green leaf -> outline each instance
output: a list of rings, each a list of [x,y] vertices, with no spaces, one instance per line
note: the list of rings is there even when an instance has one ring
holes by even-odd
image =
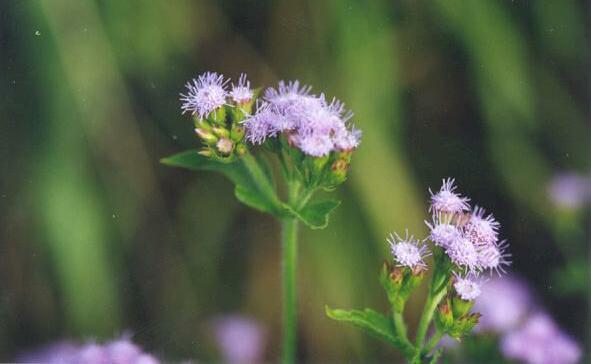
[[[328,225],[329,217],[330,212],[340,205],[340,201],[336,200],[328,200],[324,201],[313,202],[308,204],[298,212],[292,211],[293,214],[302,221],[308,226],[313,229],[323,229]]]
[[[262,192],[261,187],[258,186],[252,174],[244,164],[242,160],[231,163],[222,163],[200,155],[195,150],[189,150],[160,160],[164,165],[183,168],[196,171],[213,171],[221,173],[233,182],[236,186],[235,193],[237,199],[248,206],[263,212],[270,213],[281,217],[285,213],[285,209],[273,191]]]
[[[396,335],[394,327],[390,319],[379,313],[370,309],[360,310],[352,310],[330,309],[327,305],[325,308],[327,316],[335,320],[349,323],[364,330],[365,331],[374,336],[383,339],[400,350],[403,346],[401,340]]]
[[[273,204],[269,203],[268,199],[257,191],[249,189],[242,185],[236,185],[235,191],[235,195],[238,200],[244,204],[259,211],[279,216],[283,216],[286,212],[285,212],[284,208],[278,209],[278,207]]]

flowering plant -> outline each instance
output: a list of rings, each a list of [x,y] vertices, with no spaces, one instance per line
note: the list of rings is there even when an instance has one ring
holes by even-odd
[[[283,362],[293,362],[295,354],[296,316],[296,296],[295,273],[297,246],[296,242],[298,221],[311,228],[316,229],[327,227],[329,213],[341,203],[336,200],[313,201],[312,197],[317,190],[331,191],[345,181],[352,154],[359,144],[361,133],[350,124],[352,113],[345,110],[344,104],[335,99],[328,101],[324,94],[316,95],[311,94],[311,87],[302,85],[298,82],[280,82],[277,88],[269,88],[258,98],[258,90],[251,89],[250,84],[243,73],[236,84],[229,85],[229,80],[217,73],[208,72],[186,84],[187,92],[181,95],[182,112],[192,114],[197,137],[201,140],[203,147],[199,152],[191,150],[163,159],[163,164],[195,170],[208,170],[222,173],[235,184],[235,197],[248,206],[272,215],[281,221],[283,246],[283,299],[284,305],[283,328]],[[278,161],[282,183],[278,186],[270,164],[269,156]]]
[[[437,345],[445,333],[453,338],[460,339],[468,335],[479,321],[480,313],[470,312],[484,282],[482,276],[485,272],[501,274],[510,263],[506,241],[499,241],[498,233],[500,225],[492,215],[486,215],[482,208],[470,209],[469,199],[456,192],[453,179],[446,179],[437,194],[430,191],[431,199],[429,211],[432,215],[432,221],[426,222],[430,232],[426,239],[420,240],[406,232],[403,237],[393,233],[388,240],[393,257],[393,262],[385,262],[380,273],[380,282],[384,289],[391,307],[389,317],[370,309],[349,311],[326,308],[327,315],[335,320],[348,322],[386,341],[399,350],[412,364],[435,363],[441,354]],[[432,269],[431,279],[421,318],[418,325],[414,342],[409,339],[403,313],[408,298],[421,284],[430,265]],[[434,330],[429,340],[425,342],[428,329],[434,320]],[[432,255],[432,264],[427,263],[425,258]],[[430,250],[427,241],[431,242]]]

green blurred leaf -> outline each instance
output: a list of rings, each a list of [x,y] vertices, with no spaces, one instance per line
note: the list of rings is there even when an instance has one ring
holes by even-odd
[[[328,224],[329,220],[329,215],[335,208],[339,206],[341,202],[337,200],[327,200],[323,201],[313,202],[308,204],[302,209],[298,211],[291,210],[292,214],[298,218],[302,221],[309,227],[313,229],[321,229],[325,228]]]
[[[382,339],[399,349],[403,347],[402,343],[396,335],[394,327],[390,319],[383,315],[371,309],[359,310],[350,310],[332,309],[325,305],[326,316],[335,320],[349,323],[357,327],[362,329],[372,335]]]
[[[260,211],[272,214],[280,217],[285,215],[286,209],[276,196],[274,190],[263,192],[261,187],[258,186],[251,173],[245,166],[242,160],[227,164],[216,161],[200,155],[195,150],[190,150],[165,158],[161,159],[161,163],[170,166],[183,168],[196,171],[213,171],[221,173],[233,182],[236,186],[235,195],[238,200],[248,206]],[[266,171],[264,175],[268,178]]]

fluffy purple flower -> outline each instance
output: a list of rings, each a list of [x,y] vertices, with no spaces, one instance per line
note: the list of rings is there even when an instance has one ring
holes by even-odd
[[[212,112],[226,103],[227,93],[225,87],[229,80],[225,80],[223,75],[213,72],[208,72],[199,76],[186,84],[187,94],[180,94],[183,103],[181,107],[184,113],[189,112],[192,114],[197,114],[200,118],[204,118]]]
[[[250,82],[246,78],[246,74],[242,73],[239,79],[238,85],[232,84],[232,88],[230,92],[230,96],[235,103],[239,105],[246,104],[252,100],[253,96],[253,92],[250,86]]]
[[[429,190],[431,197],[431,203],[429,211],[433,213],[450,213],[454,214],[469,210],[469,198],[463,197],[459,194],[455,192],[456,188],[454,185],[455,179],[449,178],[444,180],[441,188],[437,193],[433,193],[430,188]]]
[[[529,287],[522,280],[510,275],[499,278],[491,279],[487,284],[482,287],[480,296],[475,300],[474,311],[482,314],[476,329],[478,331],[491,331],[500,333],[504,333],[517,327],[524,319],[533,303],[533,301]]]
[[[502,353],[508,358],[522,361],[528,364],[573,364],[579,361],[582,355],[580,347],[569,337],[565,333],[561,332],[551,318],[546,313],[536,313],[530,317],[522,327],[508,334],[502,339],[501,346]]]
[[[418,239],[414,239],[414,237],[409,235],[407,230],[405,238],[401,238],[398,234],[390,234],[390,236],[387,240],[391,247],[391,250],[395,260],[400,266],[404,266],[412,269],[416,267],[425,267],[424,258],[430,254],[426,245],[422,244]]]
[[[434,244],[443,248],[447,249],[450,245],[452,243],[461,236],[460,230],[453,224],[452,224],[450,219],[446,219],[441,216],[443,215],[434,215],[432,222],[425,221],[426,225],[428,226],[430,231],[429,238]]]
[[[271,105],[268,103],[262,102],[257,105],[257,111],[255,114],[248,117],[244,120],[244,125],[246,132],[245,138],[252,144],[263,144],[267,138],[275,136],[278,131],[271,125],[278,116],[277,114],[273,112]]]
[[[473,276],[460,277],[459,275],[455,275],[455,281],[453,285],[456,292],[462,300],[469,301],[476,299],[481,293],[481,283],[477,281]]]
[[[455,240],[451,241],[445,251],[453,263],[460,267],[467,269],[471,271],[475,271],[479,269],[479,256],[478,251],[471,241],[464,237],[465,236],[459,235]]]
[[[487,245],[496,243],[498,239],[498,230],[500,225],[494,218],[492,213],[485,217],[485,210],[477,206],[476,206],[470,216],[470,218],[464,227],[464,233],[466,237],[476,245]]]
[[[344,104],[334,98],[329,104],[324,95],[316,96],[310,94],[311,88],[296,81],[286,83],[281,80],[277,89],[273,88],[267,89],[264,94],[264,102],[254,115],[245,119],[245,124],[247,140],[254,144],[262,144],[268,137],[273,137],[280,133],[285,133],[291,145],[299,149],[305,154],[315,157],[325,156],[334,151],[350,151],[360,144],[361,132],[348,124],[348,120],[352,117],[352,113],[345,110]]]
[[[576,209],[581,207],[591,200],[591,178],[572,172],[556,175],[551,181],[548,186],[548,194],[553,203],[560,208],[569,209]]]
[[[256,321],[239,315],[229,315],[213,320],[213,333],[221,352],[224,362],[235,364],[240,363],[259,363],[262,359],[265,343],[265,334],[263,330]]]
[[[511,261],[510,260],[511,254],[506,252],[508,244],[505,240],[499,243],[488,243],[477,247],[478,253],[478,265],[483,269],[490,269],[491,275],[494,270],[500,277],[501,273],[506,273],[505,267],[510,265]]]

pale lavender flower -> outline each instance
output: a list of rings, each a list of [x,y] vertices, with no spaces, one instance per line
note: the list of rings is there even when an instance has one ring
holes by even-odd
[[[540,312],[532,315],[522,327],[504,336],[501,343],[501,352],[508,358],[522,361],[528,364],[573,364],[579,361],[582,355],[580,347],[568,336],[559,329],[551,318],[545,313]]]
[[[222,106],[226,103],[227,92],[225,87],[229,80],[225,80],[223,75],[213,72],[208,72],[199,76],[186,84],[187,94],[180,94],[183,103],[181,107],[184,113],[189,112],[192,114],[197,114],[200,118],[204,118],[212,112]]]
[[[455,240],[451,241],[445,251],[453,263],[460,267],[467,269],[471,271],[476,271],[480,269],[479,262],[479,255],[477,250],[470,240],[469,240],[462,235],[459,235]]]
[[[430,230],[429,239],[437,246],[447,249],[450,245],[453,242],[461,236],[461,231],[453,224],[452,224],[450,219],[446,219],[440,214],[438,215],[433,215],[432,222],[424,221]]]
[[[578,209],[591,201],[591,178],[574,172],[569,172],[555,176],[548,185],[548,194],[552,202],[558,207],[566,209]]]
[[[294,81],[290,81],[286,83],[284,81],[280,81],[277,89],[271,87],[266,90],[264,94],[264,99],[272,104],[280,110],[283,111],[297,100],[301,100],[301,97],[307,96],[311,90],[311,86],[305,85],[300,86],[300,82],[298,80]]]
[[[258,363],[262,361],[266,338],[265,332],[257,322],[249,318],[238,315],[230,315],[215,319],[212,322],[213,332],[224,361],[231,364],[235,364]]]
[[[334,138],[334,144],[336,148],[340,151],[349,151],[354,149],[359,146],[362,134],[361,130],[358,129],[353,126],[352,125],[350,130],[346,129],[337,133]]]
[[[488,243],[477,247],[478,253],[478,264],[483,269],[490,269],[491,275],[494,270],[500,277],[501,273],[506,273],[505,267],[509,266],[511,262],[510,260],[511,254],[506,252],[508,245],[507,241],[505,239],[499,243]]]
[[[270,104],[265,102],[262,102],[257,104],[257,112],[253,115],[247,117],[243,122],[246,132],[245,138],[252,144],[263,144],[267,138],[275,136],[277,134],[277,130],[271,124],[279,117],[273,110]]]
[[[523,320],[533,305],[533,301],[530,289],[524,281],[512,275],[492,279],[482,287],[480,296],[475,300],[474,311],[482,314],[476,329],[478,331],[491,331],[500,333],[504,333],[517,327]]]
[[[429,190],[431,197],[431,203],[429,211],[433,213],[453,213],[451,214],[459,213],[463,211],[469,210],[469,198],[463,197],[454,191],[458,188],[454,185],[455,179],[449,178],[444,180],[441,188],[437,193],[433,193],[430,188]]]
[[[232,84],[232,88],[229,94],[233,101],[237,104],[241,105],[246,104],[252,100],[253,96],[253,91],[250,87],[250,82],[246,78],[246,74],[242,73],[239,78],[238,84]]]
[[[110,362],[114,364],[121,364],[134,363],[137,358],[141,355],[141,351],[139,347],[133,343],[126,336],[111,342],[106,345],[106,350],[110,359]]]
[[[481,289],[482,283],[476,280],[476,279],[473,275],[469,275],[465,277],[455,274],[455,281],[453,285],[456,292],[462,300],[469,301],[476,299],[481,293]]]
[[[465,225],[463,230],[466,237],[476,245],[484,245],[497,243],[498,238],[498,229],[500,228],[500,224],[495,220],[492,213],[485,217],[485,210],[477,206],[476,205],[468,221]]]
[[[308,155],[315,157],[321,157],[327,155],[332,151],[334,147],[334,143],[329,134],[317,132],[300,134],[292,136],[291,140],[301,151]]]
[[[387,240],[390,245],[392,253],[396,262],[401,266],[404,266],[412,269],[416,267],[420,267],[422,268],[426,267],[424,260],[426,256],[430,255],[427,246],[411,235],[409,235],[407,230],[406,235],[403,239],[397,234],[390,234],[390,236]]]

